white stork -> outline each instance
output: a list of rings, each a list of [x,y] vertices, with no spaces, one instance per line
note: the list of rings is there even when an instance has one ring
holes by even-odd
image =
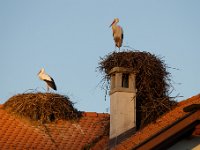
[[[110,26],[111,27],[112,25],[113,37],[115,42],[115,46],[119,48],[119,51],[121,46],[122,46],[123,38],[123,30],[121,26],[117,25],[117,24],[119,21],[118,17],[117,19],[116,17]]]
[[[43,68],[39,71],[38,76],[40,79],[41,80],[45,81],[47,85],[47,91],[49,91],[49,87],[50,87],[55,90],[57,90],[56,85],[52,77],[51,77],[47,74],[45,72],[44,68]]]

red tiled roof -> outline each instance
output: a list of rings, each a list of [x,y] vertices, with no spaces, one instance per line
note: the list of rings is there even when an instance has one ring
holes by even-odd
[[[193,131],[193,135],[198,135],[199,137],[200,133],[200,125],[197,125],[195,128],[194,133]]]
[[[178,120],[188,115],[189,114],[185,112],[184,113],[183,108],[192,104],[199,104],[200,102],[200,95],[197,95],[178,103],[177,107],[162,116],[156,120],[157,121],[148,125],[142,129],[138,131],[133,135],[124,141],[112,148],[112,150],[127,150],[134,149],[134,148],[148,139],[149,139],[160,132],[162,130],[167,127],[171,125]],[[103,138],[105,146],[103,147],[102,148],[102,149],[106,149],[108,148],[107,146],[109,142],[109,138],[107,137],[108,138]],[[194,133],[200,135],[200,125],[195,127],[197,128],[196,129]],[[99,142],[96,144],[97,145]]]
[[[188,114],[189,113],[184,112],[183,109],[185,107],[192,104],[199,104],[200,102],[200,95],[196,95],[198,96],[194,96],[184,101],[178,103],[178,106],[158,119],[157,119],[155,123],[152,123],[148,125],[139,131],[135,132],[137,133],[131,136],[131,137],[119,144],[112,149],[121,150],[123,149],[126,150],[132,149],[143,142],[149,138],[153,136],[163,129],[172,124],[176,121]]]
[[[0,149],[44,149],[48,150],[55,149],[72,149],[76,150],[81,149],[88,145],[89,146],[99,137],[103,136],[105,128],[109,122],[109,115],[101,113],[84,113],[82,118],[78,122],[74,121],[68,121],[60,120],[53,123],[47,124],[41,125],[43,124],[33,124],[23,119],[17,117],[8,113],[4,110],[0,108],[0,127],[1,125],[0,132]]]
[[[33,124],[8,113],[4,110],[0,109],[0,125],[1,125],[0,132],[0,148],[3,149],[70,149],[74,149],[76,150],[86,148],[90,148],[93,150],[101,150],[108,149],[109,138],[108,135],[105,135],[105,127],[107,130],[109,123],[109,114],[97,113],[90,112],[84,113],[82,117],[79,122],[68,121],[60,120],[53,123],[43,125]],[[117,150],[127,150],[132,149],[158,133],[165,128],[169,126],[178,120],[189,114],[183,111],[183,108],[189,105],[194,104],[200,104],[200,94],[178,103],[177,107],[162,116],[153,123],[150,124],[138,131],[133,135],[113,148]],[[199,135],[200,131],[200,126],[196,126],[195,134]],[[0,104],[0,108],[3,107]]]

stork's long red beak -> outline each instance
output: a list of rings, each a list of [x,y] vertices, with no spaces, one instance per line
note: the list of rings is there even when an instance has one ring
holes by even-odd
[[[110,26],[108,27],[110,27],[114,24],[115,20],[114,20]]]

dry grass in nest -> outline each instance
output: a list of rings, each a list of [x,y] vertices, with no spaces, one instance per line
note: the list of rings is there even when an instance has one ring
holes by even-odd
[[[110,77],[109,73],[113,67],[121,67],[130,68],[136,71],[136,86],[137,90],[136,99],[137,123],[137,127],[140,128],[144,127],[147,124],[156,120],[160,116],[168,111],[172,109],[172,107],[176,105],[176,102],[169,97],[170,92],[169,91],[170,85],[171,87],[170,80],[170,73],[166,70],[167,66],[162,59],[148,52],[133,51],[129,51],[118,52],[114,52],[105,56],[105,57],[100,60],[98,68],[103,75],[103,81],[102,79],[103,88],[106,87],[105,90],[109,90]]]
[[[41,121],[42,123],[46,123],[51,122],[55,120],[62,119],[71,120],[75,120],[81,117],[81,112],[80,112],[76,109],[73,107],[73,103],[69,100],[69,97],[57,94],[51,93],[41,93],[37,92],[39,93],[31,93],[19,94],[12,97],[3,105],[5,109],[12,113],[13,113],[20,116],[20,117],[24,117],[29,119],[32,121]]]

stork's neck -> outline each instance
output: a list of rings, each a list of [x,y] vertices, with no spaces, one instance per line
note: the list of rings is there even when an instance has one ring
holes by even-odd
[[[42,67],[41,72],[41,73],[45,73],[45,71]]]
[[[115,23],[112,25],[112,29],[115,30],[117,27],[117,23]]]

